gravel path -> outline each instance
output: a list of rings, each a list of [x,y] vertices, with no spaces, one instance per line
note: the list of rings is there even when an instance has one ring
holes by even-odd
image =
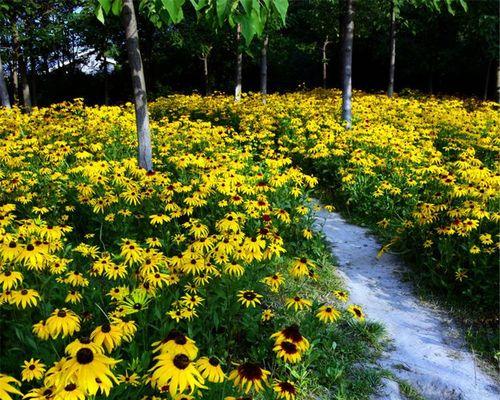
[[[415,297],[411,285],[400,280],[404,267],[397,257],[387,253],[378,260],[376,256],[380,246],[366,229],[348,223],[338,214],[322,210],[317,213],[317,227],[323,231],[332,246],[332,251],[339,262],[339,270],[350,292],[351,302],[361,305],[371,320],[381,322],[385,327],[393,345],[384,355],[380,362],[381,366],[392,371],[394,375],[408,382],[420,392],[423,397],[430,400],[500,400],[500,388],[497,382],[480,369],[472,354],[466,349],[462,337],[450,319],[444,312],[424,304]],[[400,399],[398,384],[386,380],[376,399]]]

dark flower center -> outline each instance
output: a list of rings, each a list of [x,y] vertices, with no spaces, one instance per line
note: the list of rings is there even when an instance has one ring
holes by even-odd
[[[250,301],[255,299],[256,296],[255,293],[251,292],[245,292],[243,296],[245,299]]]
[[[219,365],[219,361],[215,358],[214,357],[210,357],[209,360],[210,365],[214,366],[215,367]]]
[[[67,314],[66,311],[62,310],[60,310],[57,314],[57,316],[61,318],[65,318]]]
[[[27,295],[28,294],[28,290],[24,289],[22,290],[21,291],[22,296],[23,295]]]
[[[281,347],[284,352],[288,354],[296,354],[297,352],[297,347],[294,343],[287,341],[285,341],[281,343]]]
[[[69,384],[63,389],[68,392],[74,391],[77,387],[76,384],[72,383],[70,384]]]
[[[83,348],[77,351],[76,358],[78,363],[84,365],[91,363],[93,361],[94,357],[92,350],[91,350],[87,348]]]
[[[294,385],[288,382],[280,382],[278,385],[280,389],[284,392],[292,394],[296,394],[296,389]]]
[[[177,355],[176,355],[173,361],[174,365],[179,369],[183,370],[187,368],[189,366],[190,362],[189,358],[184,354],[179,354]]]
[[[109,333],[111,331],[111,327],[109,323],[107,323],[102,325],[101,330],[104,333]]]
[[[31,364],[29,367],[30,370],[33,370],[37,367],[33,364]]]
[[[181,345],[185,345],[187,343],[187,339],[185,335],[181,334],[174,339],[174,340],[176,344]]]
[[[32,251],[34,250],[34,246],[32,244],[28,244],[26,248],[28,251]]]
[[[238,374],[242,377],[243,377],[250,381],[254,381],[259,380],[262,378],[263,374],[262,370],[258,364],[254,363],[246,363],[241,365],[240,365],[237,370],[238,370]]]

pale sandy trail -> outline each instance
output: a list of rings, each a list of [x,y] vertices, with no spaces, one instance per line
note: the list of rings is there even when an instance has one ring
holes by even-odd
[[[401,280],[401,272],[405,267],[396,256],[387,253],[378,260],[376,256],[380,246],[374,238],[365,229],[348,223],[338,214],[322,210],[317,213],[317,227],[323,231],[332,247],[332,251],[339,262],[339,271],[349,289],[351,302],[361,305],[371,320],[381,322],[392,340],[391,349],[385,353],[380,362],[381,366],[393,372],[394,375],[412,384],[428,400],[500,400],[500,389],[498,383],[480,369],[472,354],[467,350],[458,330],[445,313],[423,303],[415,297],[411,285]],[[377,399],[397,399],[397,386],[393,383],[383,388]]]

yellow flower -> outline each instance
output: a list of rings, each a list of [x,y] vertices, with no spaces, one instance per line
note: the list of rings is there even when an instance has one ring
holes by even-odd
[[[123,334],[122,333],[118,326],[114,324],[106,323],[98,327],[92,332],[90,337],[94,343],[107,349],[109,354],[114,348],[118,347],[121,343]]]
[[[40,297],[39,293],[33,289],[20,289],[22,290],[12,291],[12,298],[11,302],[18,307],[20,306],[24,309],[28,307],[36,306]]]
[[[240,290],[238,293],[238,301],[247,307],[255,307],[256,305],[261,303],[260,298],[264,297],[263,296],[257,293],[252,290]]]
[[[297,393],[298,395],[298,390],[294,383],[293,383],[289,381],[281,381],[277,380],[273,385],[273,389],[277,395],[279,399],[291,400],[295,400]]]
[[[170,353],[162,353],[155,357],[155,365],[151,370],[151,382],[154,387],[161,387],[168,386],[169,393],[173,397],[180,393],[183,393],[186,389],[190,389],[191,394],[197,388],[207,389],[204,385],[204,379],[196,367],[196,364],[190,359],[188,355],[181,353],[174,354]]]
[[[56,309],[47,320],[45,324],[52,338],[57,338],[61,333],[63,338],[67,336],[72,336],[76,332],[80,331],[80,318],[72,311],[65,308],[60,309]]]
[[[336,320],[340,318],[340,312],[330,305],[323,305],[319,310],[316,316],[319,320],[326,323],[331,322],[335,322]]]
[[[89,347],[84,347],[77,351],[75,356],[66,360],[62,365],[61,370],[61,387],[66,387],[71,384],[77,384],[79,388],[86,394],[91,396],[95,395],[98,391],[108,391],[117,380],[111,369],[118,361],[99,353],[92,351]]]
[[[217,383],[223,382],[226,376],[222,370],[221,365],[218,359],[213,357],[207,358],[209,357],[201,357],[196,363],[197,367],[200,372],[202,376],[210,382]]]
[[[20,382],[17,380],[7,375],[0,373],[0,399],[5,400],[11,400],[12,398],[9,394],[9,393],[19,395],[23,396],[22,395],[22,394],[13,384],[20,386]]]
[[[38,380],[42,378],[45,372],[45,366],[40,360],[36,360],[32,358],[28,361],[24,361],[22,373],[22,381],[28,382],[34,380]]]
[[[363,312],[361,307],[357,305],[350,305],[347,310],[350,314],[351,313],[354,318],[361,321],[365,319],[365,316]]]
[[[306,309],[310,308],[312,306],[312,302],[310,300],[304,299],[299,296],[294,296],[296,297],[286,299],[285,303],[287,308],[289,308],[293,307],[295,311]]]
[[[229,378],[230,380],[234,381],[234,385],[241,388],[247,394],[252,388],[257,392],[263,390],[263,385],[266,385],[268,382],[268,377],[270,374],[270,372],[260,367],[260,365],[256,363],[247,362],[240,365],[230,373]]]

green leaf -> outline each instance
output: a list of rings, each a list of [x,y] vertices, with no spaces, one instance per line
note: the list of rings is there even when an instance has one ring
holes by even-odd
[[[183,13],[182,8],[185,2],[185,0],[162,0],[163,7],[166,9],[173,23],[178,23],[182,20],[184,16]]]
[[[108,14],[111,9],[112,3],[111,5],[111,0],[98,0],[99,3],[103,10],[104,14]]]
[[[123,1],[121,0],[114,0],[113,2],[112,9],[112,13],[117,16],[121,14],[122,9],[123,5]]]
[[[227,11],[228,0],[217,0],[216,5],[216,9],[218,21],[221,26],[222,24],[225,19],[225,18]]]
[[[240,0],[240,4],[241,3],[246,14],[250,14],[252,10],[253,6],[252,7],[253,0]]]
[[[283,24],[285,24],[286,16],[288,8],[289,5],[288,0],[273,0],[273,3],[275,7],[281,18]]]
[[[103,12],[103,8],[101,6],[97,6],[95,12],[96,17],[100,22],[104,24],[105,22],[104,14]]]

